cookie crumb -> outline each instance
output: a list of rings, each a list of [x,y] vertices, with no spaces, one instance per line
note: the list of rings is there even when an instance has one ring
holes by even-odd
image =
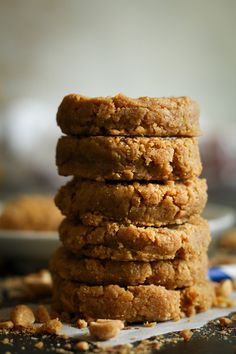
[[[72,347],[70,343],[66,343],[64,346],[64,348],[70,350]]]
[[[229,279],[227,279],[221,282],[216,284],[216,289],[215,287],[216,295],[216,296],[227,297],[229,297],[233,291],[233,285],[231,280]]]
[[[40,304],[39,306],[38,304],[36,311],[35,315],[36,315],[37,322],[42,323],[44,323],[50,321],[51,318],[47,309],[44,305]]]
[[[12,329],[14,327],[14,323],[12,321],[8,320],[6,321],[0,322],[0,328],[1,330],[3,329],[7,329],[5,330],[9,329]]]
[[[226,317],[222,317],[220,318],[219,319],[220,325],[224,327],[227,327],[231,325],[232,324],[232,320]]]
[[[90,334],[100,340],[107,340],[118,335],[120,331],[120,330],[124,328],[124,324],[122,321],[118,320],[99,319],[95,322],[90,322],[89,327]]]
[[[44,345],[45,344],[41,341],[40,341],[36,343],[35,343],[34,347],[38,349],[43,349]]]
[[[89,345],[88,342],[84,341],[79,341],[81,342],[77,342],[75,345],[75,349],[79,351],[87,351],[89,349]]]
[[[184,329],[186,330],[183,330],[179,333],[180,335],[184,340],[185,341],[189,341],[191,338],[193,334],[194,333],[190,330],[188,329]]]
[[[76,323],[78,328],[80,329],[85,328],[89,325],[88,324],[84,319],[78,319]]]
[[[11,320],[16,328],[26,328],[32,326],[32,325],[35,321],[35,317],[33,312],[29,306],[25,305],[17,305],[12,311],[10,317]]]
[[[214,306],[217,307],[225,308],[229,308],[234,306],[234,304],[231,300],[226,298],[227,297],[221,296],[216,296],[215,300],[214,301]]]
[[[53,319],[44,323],[38,330],[39,333],[55,334],[58,335],[62,327],[62,324],[60,320],[58,319]]]
[[[144,327],[154,327],[156,324],[156,322],[148,322],[148,321],[144,323]]]
[[[2,344],[7,345],[11,345],[9,338],[5,337],[7,338],[4,338],[1,342]]]

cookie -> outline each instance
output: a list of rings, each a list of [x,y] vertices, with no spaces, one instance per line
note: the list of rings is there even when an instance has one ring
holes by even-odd
[[[165,286],[168,289],[172,289],[181,288],[194,285],[197,282],[207,280],[208,261],[206,253],[199,256],[194,256],[187,260],[179,259],[152,262],[122,261],[102,260],[89,258],[79,257],[67,251],[61,247],[56,251],[51,260],[50,265],[50,270],[57,273],[61,278],[89,285],[104,285],[115,284],[123,286],[131,285],[152,284]]]
[[[155,227],[140,227],[133,225],[125,225],[111,222],[107,222],[98,227],[86,226],[80,223],[77,223],[65,218],[59,228],[59,232],[60,238],[64,246],[70,251],[80,256],[84,256],[102,259],[108,259],[124,261],[152,261],[179,258],[184,259],[188,259],[194,255],[199,255],[207,250],[210,240],[210,233],[207,221],[199,217],[192,217],[189,222],[181,225],[157,228]]]
[[[135,99],[130,98],[120,94],[113,97],[103,97],[91,98],[74,94],[70,94],[64,98],[58,109],[57,116],[57,122],[63,133],[70,135],[112,135],[135,136],[187,136],[191,137],[201,135],[199,124],[199,105],[188,97],[166,97],[158,98],[142,97]]]
[[[59,225],[63,218],[63,216],[55,205],[52,197],[40,195],[22,195],[8,202],[5,206],[0,217],[0,229],[17,230],[25,230],[48,231],[52,231],[57,230]]]
[[[180,182],[170,182],[165,184],[149,183],[140,183],[136,182],[132,183],[107,183],[85,180],[80,180],[75,178],[60,189],[55,198],[55,203],[63,214],[73,219],[80,219],[84,225],[89,225],[96,226],[107,221],[113,221],[123,223],[148,226],[158,226],[170,224],[179,224],[188,221],[189,217],[195,214],[200,214],[204,208],[207,198],[207,190],[206,180],[196,178]]]
[[[145,285],[122,287],[118,285],[96,286],[90,286],[66,280],[64,280],[54,273],[53,276],[54,283],[53,294],[53,306],[56,311],[74,313],[81,318],[91,318],[96,319],[100,318],[111,319],[118,319],[130,322],[153,321],[163,321],[167,320],[178,319],[184,316],[189,316],[208,309],[212,306],[215,298],[215,294],[213,284],[207,281],[181,290],[169,290],[164,287],[156,285]]]
[[[64,136],[59,139],[57,146],[56,159],[59,174],[65,176],[71,175],[94,180],[153,180],[158,181],[175,180],[191,178],[200,175],[202,168],[199,152],[198,142],[196,138],[178,138],[136,137],[132,138],[126,137],[111,137],[107,136],[83,137],[76,137]]]

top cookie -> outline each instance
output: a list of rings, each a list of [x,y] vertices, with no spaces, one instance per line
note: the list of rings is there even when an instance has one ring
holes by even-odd
[[[130,98],[122,94],[119,94],[113,97],[103,97],[91,98],[75,94],[66,95],[58,108],[57,117],[57,122],[63,133],[70,135],[104,135],[145,136],[155,136],[159,137],[172,136],[183,136],[190,137],[199,136],[201,132],[199,125],[199,105],[188,97],[164,97],[160,98],[140,97],[136,99]]]

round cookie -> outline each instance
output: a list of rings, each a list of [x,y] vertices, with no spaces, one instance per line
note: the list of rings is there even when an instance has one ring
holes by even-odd
[[[10,200],[6,203],[0,216],[0,229],[15,230],[22,230],[45,231],[56,231],[59,225],[63,218],[63,216],[55,205],[52,197],[41,195],[20,195],[14,199]]]
[[[119,94],[113,97],[103,97],[91,98],[75,94],[70,94],[65,97],[59,107],[57,114],[57,122],[63,133],[70,135],[112,135],[135,136],[187,136],[191,137],[200,135],[199,118],[199,105],[188,97],[166,97],[158,98],[142,97],[135,99],[130,98],[122,94]]]
[[[89,258],[81,258],[67,251],[61,247],[56,251],[51,260],[50,265],[50,270],[57,273],[61,278],[89,285],[104,285],[115,284],[124,286],[131,285],[152,284],[165,286],[168,289],[172,289],[181,288],[194,285],[197,282],[207,280],[208,261],[206,253],[192,257],[188,260],[178,259],[153,262],[123,261],[102,260]]]
[[[81,318],[91,318],[96,319],[100,318],[111,319],[118,319],[130,322],[175,320],[185,316],[189,316],[201,311],[205,311],[212,306],[215,298],[215,293],[213,284],[207,281],[181,290],[169,290],[164,287],[156,285],[145,285],[122,287],[118,285],[96,286],[90,286],[66,280],[64,280],[54,273],[53,276],[54,285],[53,290],[53,306],[56,311],[74,313]]]
[[[58,140],[56,155],[56,162],[59,174],[65,176],[71,175],[94,180],[151,180],[160,181],[186,179],[201,175],[202,167],[199,152],[198,142],[196,138],[178,138],[136,137],[132,138],[126,137],[93,136],[87,137],[79,137],[63,136]]]
[[[185,259],[206,252],[210,242],[210,233],[207,221],[198,216],[190,218],[189,222],[181,225],[157,228],[155,227],[140,227],[133,225],[125,225],[111,222],[107,222],[98,227],[86,226],[80,223],[77,223],[65,218],[59,228],[59,232],[60,238],[64,246],[70,251],[80,256],[84,256],[101,259],[108,259],[124,261],[152,261],[179,258]]]
[[[206,203],[207,197],[207,189],[206,180],[196,178],[180,182],[170,182],[165,184],[149,183],[118,183],[100,182],[85,180],[80,180],[75,178],[60,189],[55,198],[55,202],[62,213],[72,219],[80,219],[84,225],[96,226],[107,221],[113,221],[123,223],[147,226],[158,226],[172,224],[180,224],[189,220],[190,216],[201,213]]]

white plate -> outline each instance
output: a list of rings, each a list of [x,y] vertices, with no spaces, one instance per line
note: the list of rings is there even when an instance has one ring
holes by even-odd
[[[209,222],[212,238],[216,238],[221,235],[224,231],[228,229],[234,225],[236,219],[235,218],[236,214],[234,209],[225,206],[213,204],[208,204],[203,213],[203,217],[207,219]]]
[[[16,231],[0,230],[0,257],[5,257],[5,258],[21,260],[26,259],[26,260],[45,261],[49,259],[51,255],[56,249],[60,245],[59,237],[57,232],[50,232],[28,231]]]
[[[4,257],[10,259],[44,261],[48,260],[53,252],[60,244],[59,238],[57,232],[21,231],[14,231],[0,230],[0,257]],[[212,245],[213,246],[221,233],[234,225],[235,219],[235,214],[234,209],[214,204],[208,204],[204,212],[203,216],[209,220],[210,227],[213,240]]]

